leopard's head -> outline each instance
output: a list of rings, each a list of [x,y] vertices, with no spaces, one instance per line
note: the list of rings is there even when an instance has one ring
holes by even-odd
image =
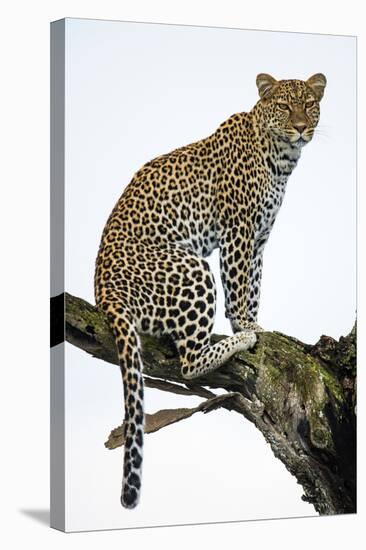
[[[261,129],[282,140],[298,146],[303,146],[311,140],[319,120],[320,111],[319,104],[322,98],[326,84],[326,79],[324,75],[319,73],[314,75],[306,81],[298,80],[284,80],[278,81],[269,75],[263,73],[258,75],[256,81],[260,98],[255,108],[256,118],[258,124]]]

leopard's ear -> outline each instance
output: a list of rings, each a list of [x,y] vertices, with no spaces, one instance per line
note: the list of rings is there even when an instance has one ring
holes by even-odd
[[[306,84],[311,88],[317,99],[319,101],[322,99],[327,81],[326,82],[326,78],[322,73],[318,73],[310,77],[306,82]]]
[[[256,80],[256,84],[259,92],[259,95],[261,99],[266,98],[268,98],[278,83],[278,81],[268,74],[262,73],[257,76]]]

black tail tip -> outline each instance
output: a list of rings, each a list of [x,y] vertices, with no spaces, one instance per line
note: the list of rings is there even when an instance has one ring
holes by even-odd
[[[123,489],[121,496],[121,503],[123,507],[128,509],[132,509],[136,507],[139,501],[139,494],[138,492],[135,488],[127,486]]]

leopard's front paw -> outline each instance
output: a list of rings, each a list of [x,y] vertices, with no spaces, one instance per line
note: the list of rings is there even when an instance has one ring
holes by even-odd
[[[252,331],[256,333],[264,332],[264,329],[256,323],[255,322],[247,321],[240,321],[242,322],[235,321],[231,321],[232,328],[235,333],[243,331]]]

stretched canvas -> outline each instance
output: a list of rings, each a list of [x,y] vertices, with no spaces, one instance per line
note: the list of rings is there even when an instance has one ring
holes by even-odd
[[[51,526],[66,531],[77,531],[237,521],[349,513],[356,512],[356,455],[355,388],[356,370],[356,202],[356,37],[95,20],[63,19],[51,24]]]

